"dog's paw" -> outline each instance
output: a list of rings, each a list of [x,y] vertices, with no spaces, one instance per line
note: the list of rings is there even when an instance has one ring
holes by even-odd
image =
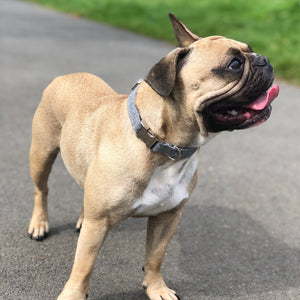
[[[61,294],[58,296],[57,300],[87,300],[88,298],[88,294],[82,293],[74,289],[70,291],[66,290],[63,290]]]
[[[80,216],[76,224],[76,232],[80,232],[81,228],[82,228],[83,218],[84,217]]]
[[[33,239],[37,241],[41,241],[48,235],[49,231],[49,224],[48,220],[41,220],[33,218],[30,223],[28,231],[28,236],[32,239]]]
[[[174,290],[168,288],[164,282],[165,281],[161,280],[147,285],[143,284],[143,288],[145,289],[146,293],[150,300],[180,300],[179,296],[178,296]]]
[[[84,218],[84,211],[83,206],[80,214],[80,215],[76,224],[76,231],[79,232],[81,231],[79,230],[81,230]]]

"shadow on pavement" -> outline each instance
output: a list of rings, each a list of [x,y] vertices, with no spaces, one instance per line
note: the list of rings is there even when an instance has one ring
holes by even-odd
[[[300,288],[300,271],[299,267],[300,257],[300,250],[291,248],[285,243],[273,237],[256,221],[247,215],[233,209],[215,206],[193,207],[189,206],[185,208],[178,232],[174,239],[179,242],[180,252],[178,256],[170,258],[174,249],[169,249],[163,268],[166,281],[169,286],[177,291],[182,300],[192,300],[207,299],[229,299],[257,294],[261,294],[278,291],[284,292],[292,288]],[[117,236],[126,236],[125,240],[130,238],[135,230],[140,239],[145,233],[145,220],[130,219],[114,230],[116,236],[112,238],[117,243]],[[147,299],[142,289],[134,290],[120,293],[120,289],[115,292],[101,296],[101,286],[92,292],[96,300],[105,300],[124,299],[128,300]],[[178,264],[178,271],[172,273],[174,266],[168,264]],[[128,247],[125,242],[125,252]]]
[[[142,290],[134,291],[129,291],[129,292],[113,294],[109,295],[104,295],[106,296],[95,298],[98,300],[146,300],[148,299],[143,290],[141,289]]]
[[[186,207],[183,215],[179,232],[179,238],[181,246],[180,265],[180,270],[187,270],[190,279],[177,282],[176,288],[180,294],[180,290],[186,290],[187,286],[198,289],[198,295],[227,296],[235,296],[280,290],[285,291],[291,288],[300,286],[300,250],[291,248],[286,244],[271,236],[265,229],[249,216],[238,211],[222,207],[211,206],[199,208],[195,207]]]

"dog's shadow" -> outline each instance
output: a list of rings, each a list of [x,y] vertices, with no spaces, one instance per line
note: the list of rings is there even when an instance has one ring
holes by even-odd
[[[182,281],[178,280],[176,287],[178,291],[198,289],[198,295],[226,296],[235,297],[258,293],[274,291],[286,291],[290,288],[300,287],[300,250],[291,248],[285,243],[271,236],[264,227],[259,224],[248,215],[235,210],[222,207],[211,206],[201,208],[187,207],[183,216],[180,229],[178,233],[181,245],[180,268],[189,278]],[[194,299],[194,297],[185,295],[184,299]]]
[[[166,257],[164,266],[167,282],[179,292],[181,299],[198,300],[206,296],[221,299],[225,297],[243,297],[253,294],[287,290],[300,287],[300,271],[299,267],[300,257],[300,250],[291,248],[285,243],[271,236],[264,227],[248,215],[235,210],[222,207],[210,206],[205,206],[201,208],[188,206],[185,209],[180,226],[175,237],[175,244],[179,242],[180,254],[172,258]],[[128,300],[147,299],[142,289],[128,291],[123,293],[119,290],[109,295],[94,295],[96,300],[105,300],[124,299]],[[144,230],[144,223],[140,221],[135,225],[136,220],[131,219],[116,231],[131,231],[130,234],[134,234],[132,231]],[[173,272],[173,265],[177,265],[178,272]],[[128,251],[134,251],[129,247]],[[173,249],[169,249],[170,254]]]
[[[170,286],[177,290],[182,299],[198,300],[206,296],[219,298],[226,297],[245,297],[245,295],[283,291],[300,287],[300,250],[291,247],[282,241],[272,236],[263,226],[246,214],[236,210],[223,207],[211,206],[196,207],[186,206],[177,232],[173,240],[180,249],[173,257],[172,244],[169,248],[169,254],[164,261],[164,271],[165,277]],[[121,257],[119,263],[128,263],[132,266],[136,265],[133,260],[139,260],[138,265],[143,262],[144,244],[146,225],[146,219],[128,219],[118,227],[114,229],[108,240],[104,245],[105,260],[100,262],[100,269],[104,268],[103,264],[107,264],[105,272],[97,275],[104,281],[106,272],[108,273],[115,260],[112,250],[115,254],[115,247],[122,247],[127,254],[123,262]],[[115,286],[115,290],[103,295],[103,290],[97,287],[91,291],[91,298],[99,300],[112,300],[116,299],[136,300],[147,299],[142,288],[135,288],[131,285],[128,290],[122,291],[122,287]],[[69,223],[52,228],[50,237],[59,234],[63,231],[75,231],[74,224]],[[124,280],[123,284],[132,277],[127,273],[119,274]],[[137,244],[130,242],[135,234],[134,240],[141,241]],[[133,275],[139,278],[141,274]],[[134,284],[137,278],[132,278]],[[125,272],[121,267],[120,272]],[[134,274],[137,270],[131,270]]]
[[[119,293],[115,294],[107,295],[101,297],[95,298],[98,300],[146,300],[148,299],[145,294],[143,290],[142,289],[138,291],[131,291],[123,293]],[[90,298],[86,299],[88,300]]]
[[[60,234],[65,231],[68,231],[76,233],[79,235],[79,231],[78,233],[75,228],[75,223],[67,223],[65,224],[57,225],[51,228],[51,230],[47,235],[47,237],[48,239]]]

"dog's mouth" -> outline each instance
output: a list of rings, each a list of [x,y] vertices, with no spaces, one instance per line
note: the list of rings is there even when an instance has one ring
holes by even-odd
[[[236,103],[225,100],[219,101],[210,105],[203,110],[203,115],[206,126],[209,132],[216,132],[226,130],[243,129],[259,125],[265,122],[269,117],[271,113],[271,104],[274,99],[278,96],[279,92],[279,87],[275,84],[272,88],[267,91],[262,93],[259,97],[246,104]]]

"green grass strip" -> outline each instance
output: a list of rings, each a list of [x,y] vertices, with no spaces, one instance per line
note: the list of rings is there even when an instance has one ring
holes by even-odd
[[[184,22],[193,32],[200,36],[221,35],[248,43],[256,52],[267,56],[274,67],[277,78],[285,79],[293,84],[300,84],[300,0],[294,0],[208,0],[30,0],[49,7],[78,16],[106,23],[116,27],[123,28],[148,36],[170,42],[175,44],[174,34],[167,14],[171,12]]]

